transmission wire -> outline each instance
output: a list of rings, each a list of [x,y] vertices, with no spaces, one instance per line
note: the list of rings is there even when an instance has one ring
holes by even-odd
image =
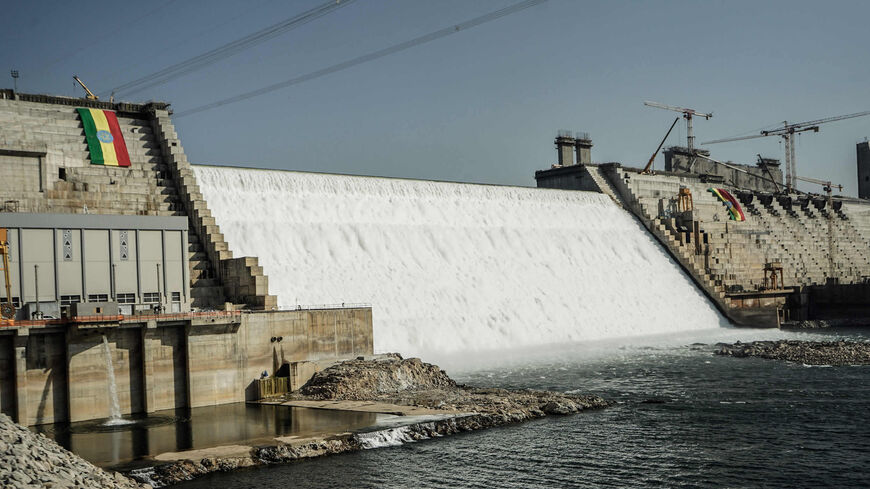
[[[277,83],[214,102],[176,113],[173,118],[178,118],[245,100],[334,73],[436,40],[486,23],[546,2],[548,0],[526,0],[513,5],[418,37],[398,44],[315,71]]]
[[[225,58],[260,44],[283,33],[307,23],[353,2],[355,0],[330,0],[320,5],[295,16],[199,55],[193,57],[132,81],[119,85],[111,90],[118,95],[122,94],[127,96],[164,83],[207,66]]]

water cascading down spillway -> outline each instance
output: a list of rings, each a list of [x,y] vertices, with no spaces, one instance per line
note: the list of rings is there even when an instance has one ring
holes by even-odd
[[[103,425],[110,426],[122,425],[131,423],[131,421],[125,420],[121,417],[120,405],[117,392],[117,386],[115,378],[111,352],[107,338],[103,334],[102,341],[106,364],[108,397],[109,396],[110,417]]]
[[[631,215],[600,193],[291,172],[196,166],[195,170],[201,190],[235,256],[257,256],[269,279],[270,292],[277,295],[280,308],[293,308],[298,304],[366,302],[373,305],[375,350],[417,355],[436,355],[714,328],[727,323],[667,253]]]

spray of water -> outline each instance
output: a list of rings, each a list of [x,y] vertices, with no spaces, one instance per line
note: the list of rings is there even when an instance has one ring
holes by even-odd
[[[203,193],[236,256],[257,256],[269,276],[270,293],[277,294],[282,309],[301,304],[372,302],[376,350],[428,356],[710,328],[726,323],[670,257],[629,214],[598,193],[230,168],[196,167],[196,175]]]
[[[104,425],[109,426],[129,424],[132,421],[124,420],[121,415],[120,406],[117,391],[117,386],[115,378],[111,352],[109,344],[105,335],[102,335],[102,341],[106,364],[107,378],[107,385],[110,404],[110,418]]]

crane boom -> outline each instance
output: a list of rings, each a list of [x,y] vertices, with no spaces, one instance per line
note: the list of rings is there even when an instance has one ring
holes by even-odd
[[[80,78],[76,75],[74,75],[73,78],[86,92],[87,94],[86,98],[89,100],[98,100],[98,97],[94,94],[89,89]]]
[[[861,112],[830,117],[797,123],[790,124],[786,121],[783,121],[782,126],[771,130],[763,130],[757,135],[720,139],[705,142],[701,144],[712,144],[742,140],[753,139],[769,136],[778,136],[782,137],[785,143],[785,154],[786,186],[789,191],[795,187],[795,181],[798,179],[796,169],[795,145],[794,136],[797,133],[809,131],[818,132],[820,124],[859,117],[870,115],[870,110]]]
[[[652,107],[664,109],[684,113],[690,113],[694,115],[708,119],[712,117],[713,113],[702,113],[692,109],[680,107],[657,103],[658,102],[645,101],[644,105]]]
[[[658,153],[666,140],[679,120],[677,116],[664,137],[653,154],[649,160],[647,164],[641,173],[642,174],[647,174],[649,171]]]
[[[710,119],[713,114],[711,113],[702,113],[692,109],[657,103],[658,102],[645,101],[644,105],[651,107],[680,112],[686,120],[687,128],[687,146],[690,153],[694,153],[694,137],[692,120],[694,116],[703,117],[706,119]]]

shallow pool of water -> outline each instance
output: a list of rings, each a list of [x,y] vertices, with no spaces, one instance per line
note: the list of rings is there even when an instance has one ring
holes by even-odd
[[[395,416],[370,413],[285,407],[281,406],[237,403],[225,405],[157,412],[147,415],[130,416],[125,418],[136,422],[127,425],[106,426],[103,420],[35,426],[33,430],[42,433],[91,462],[102,467],[127,468],[145,464],[150,457],[163,453],[233,444],[273,444],[273,438],[280,436],[309,436],[319,434],[361,430],[375,426],[388,425]]]

